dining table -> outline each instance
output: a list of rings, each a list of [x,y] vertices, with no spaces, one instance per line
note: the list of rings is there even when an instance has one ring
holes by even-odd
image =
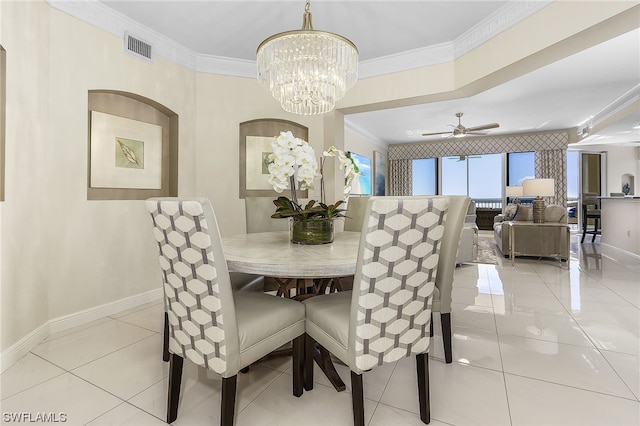
[[[278,279],[281,284],[288,280],[314,279],[323,284],[318,286],[323,294],[328,281],[342,277],[355,275],[360,237],[360,232],[336,232],[332,243],[313,245],[292,244],[288,230],[235,235],[222,238],[223,249],[229,271],[257,274]],[[335,369],[329,351],[319,346],[313,358],[338,392],[347,388]],[[283,292],[278,291],[279,296]]]

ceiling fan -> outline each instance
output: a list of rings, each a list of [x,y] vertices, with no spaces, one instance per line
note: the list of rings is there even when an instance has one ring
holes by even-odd
[[[479,126],[470,127],[466,127],[461,124],[461,118],[464,114],[461,112],[455,114],[458,118],[459,122],[457,126],[449,125],[454,127],[453,132],[447,131],[431,133],[425,133],[421,136],[426,136],[441,135],[451,133],[451,137],[460,138],[464,137],[467,135],[485,135],[486,133],[480,131],[499,127],[499,123],[492,123]]]

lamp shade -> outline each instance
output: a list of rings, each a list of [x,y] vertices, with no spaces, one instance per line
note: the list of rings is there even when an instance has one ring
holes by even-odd
[[[523,195],[528,197],[533,196],[553,196],[555,193],[555,183],[554,179],[528,179],[523,181]]]
[[[521,186],[507,186],[506,189],[506,196],[509,197],[522,197],[523,195],[523,187]]]

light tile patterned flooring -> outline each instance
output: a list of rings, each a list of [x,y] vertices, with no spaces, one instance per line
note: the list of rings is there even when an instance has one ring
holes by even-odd
[[[598,244],[579,244],[576,234],[572,239],[570,268],[553,260],[517,259],[515,266],[501,257],[498,265],[466,264],[456,269],[453,313],[453,364],[444,364],[439,320],[436,316],[430,363],[432,425],[640,425],[640,259],[622,256]],[[68,425],[160,425],[165,419],[168,365],[161,360],[162,303],[158,301],[50,337],[1,375],[1,408],[4,422],[8,422],[7,413],[64,413]],[[290,362],[285,357],[254,365],[248,374],[239,374],[236,425],[352,425],[350,388],[338,394],[317,370],[316,387],[299,398],[291,396]],[[365,416],[368,425],[419,425],[415,362],[412,358],[365,372]],[[185,368],[177,425],[219,424],[220,379],[189,363]],[[342,378],[350,382],[347,368],[337,365]]]

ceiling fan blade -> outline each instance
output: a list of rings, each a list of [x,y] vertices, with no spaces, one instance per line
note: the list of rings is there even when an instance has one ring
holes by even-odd
[[[470,135],[481,136],[486,135],[489,133],[487,132],[480,132],[474,131],[476,132],[470,132],[468,131],[464,134],[466,135]]]
[[[497,123],[491,123],[489,124],[482,125],[480,126],[470,127],[466,128],[467,133],[482,130],[486,130],[499,127],[499,124]]]
[[[423,133],[422,136],[429,136],[440,135],[449,134],[452,132],[450,131],[442,131],[444,132],[427,133]]]

